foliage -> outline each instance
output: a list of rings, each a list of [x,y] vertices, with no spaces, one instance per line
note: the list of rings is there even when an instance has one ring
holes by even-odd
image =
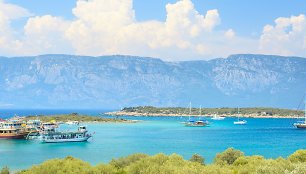
[[[215,163],[221,165],[229,164],[230,165],[234,163],[236,159],[237,159],[242,156],[244,156],[244,153],[238,150],[236,150],[233,148],[228,148],[228,149],[221,153],[217,154],[214,160]]]
[[[56,159],[47,161],[38,166],[34,166],[28,170],[21,171],[19,174],[77,174],[75,173],[90,174],[97,173],[94,168],[88,163],[72,157],[69,156],[64,159]]]
[[[77,113],[72,113],[70,114],[55,115],[45,116],[42,115],[38,116],[28,116],[24,119],[27,120],[35,120],[39,118],[42,122],[49,122],[53,120],[57,121],[58,122],[78,121],[81,122],[124,122],[128,120],[122,119],[105,118],[96,116],[81,115]]]
[[[10,172],[9,173],[9,168],[7,167],[5,167],[1,169],[0,174],[9,174]]]
[[[139,153],[135,153],[137,154],[130,155],[130,156],[117,159],[115,159],[111,160],[109,164],[115,166],[117,168],[123,168],[130,165],[130,164],[135,163],[135,162],[147,157],[148,157],[148,155]]]
[[[148,114],[146,115],[153,114],[169,114],[188,115],[189,113],[189,108],[175,107],[167,107],[159,108],[151,106],[140,106],[136,107],[127,107],[122,109],[122,111],[127,112],[132,112],[142,114]],[[301,116],[303,115],[303,111],[291,110],[287,109],[273,108],[256,107],[254,108],[240,108],[240,113],[243,115],[250,115],[254,114],[257,116],[271,116],[275,115],[280,116]],[[199,113],[200,108],[191,108],[191,114],[194,115],[211,115],[216,114],[234,116],[236,115],[238,111],[237,108],[229,108],[223,107],[225,108],[201,108],[201,113]]]
[[[202,165],[200,162],[202,157],[195,153],[190,160],[184,160],[182,156],[174,154],[168,156],[164,154],[158,154],[153,156],[149,156],[145,154],[135,154],[122,158],[112,160],[107,164],[100,164],[96,166],[92,166],[86,162],[71,157],[67,157],[63,159],[56,159],[50,160],[26,170],[18,172],[21,174],[71,174],[75,173],[90,174],[154,174],[158,173],[167,174],[183,174],[187,173],[198,174],[250,174],[248,173],[257,174],[279,174],[283,173],[292,174],[306,174],[306,163],[304,159],[305,150],[300,150],[289,156],[288,159],[281,158],[273,159],[266,159],[261,156],[244,156],[241,151],[230,148],[225,151],[216,155],[215,162],[208,165]]]
[[[296,152],[289,156],[289,160],[292,162],[306,162],[306,150],[297,150]]]
[[[190,159],[191,162],[197,162],[203,165],[205,165],[205,160],[201,155],[197,154],[193,154],[191,158]]]

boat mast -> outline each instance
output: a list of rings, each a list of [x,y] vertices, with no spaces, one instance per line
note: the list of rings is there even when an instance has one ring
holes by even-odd
[[[201,116],[201,104],[200,107],[200,111],[199,116]]]
[[[238,106],[238,121],[240,121],[240,111]]]
[[[304,122],[306,125],[306,99],[305,101],[305,105],[304,112],[305,118]]]
[[[191,101],[189,104],[189,121],[191,118]]]

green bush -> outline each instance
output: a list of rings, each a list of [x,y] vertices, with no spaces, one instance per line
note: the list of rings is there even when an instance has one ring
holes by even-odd
[[[111,160],[109,164],[117,168],[123,168],[130,165],[130,164],[134,163],[139,160],[144,158],[148,157],[148,155],[140,153],[135,153],[137,154],[129,155],[129,156],[117,159],[115,159]]]
[[[64,159],[57,159],[49,160],[39,165],[35,166],[34,166],[28,170],[23,170],[25,171],[20,172],[20,174],[76,174],[80,173],[85,174],[94,174],[98,172],[88,163],[72,157],[69,156]]]
[[[205,165],[205,160],[202,156],[198,154],[196,154],[192,155],[192,157],[190,159],[191,162],[197,162],[203,165]]]
[[[149,156],[145,154],[136,154],[125,157],[124,158],[114,159],[107,164],[100,164],[95,167],[92,166],[88,163],[72,157],[67,157],[63,159],[57,159],[49,160],[41,164],[19,172],[19,174],[79,174],[77,173],[86,174],[155,174],[159,173],[164,174],[224,174],[290,174],[306,174],[306,161],[304,160],[305,150],[298,150],[287,159],[282,158],[272,159],[266,159],[261,156],[244,156],[241,151],[230,148],[216,155],[215,163],[207,165],[202,165],[204,162],[204,158],[197,154],[193,155],[190,160],[184,160],[182,156],[175,154],[168,156],[164,154],[158,154],[153,156]],[[8,167],[2,169],[0,174],[9,174]]]
[[[291,155],[290,155],[288,159],[292,162],[306,162],[306,150],[298,150],[295,152]]]
[[[236,159],[240,158],[238,157],[244,156],[244,153],[238,150],[236,150],[233,148],[228,148],[228,149],[221,153],[217,154],[214,160],[215,163],[220,165],[224,165],[226,164],[230,165],[234,163]]]

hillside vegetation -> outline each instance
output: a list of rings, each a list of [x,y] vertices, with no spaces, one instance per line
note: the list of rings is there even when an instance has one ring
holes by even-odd
[[[204,158],[197,154],[193,155],[190,160],[185,160],[181,155],[173,154],[168,156],[164,154],[159,154],[152,156],[144,154],[134,154],[127,157],[112,160],[107,164],[100,164],[96,166],[93,166],[86,162],[72,157],[67,157],[63,159],[53,159],[19,172],[17,174],[76,174],[80,173],[85,174],[155,174],[159,173],[164,174],[246,174],[250,173],[259,174],[306,174],[306,150],[298,150],[287,158],[267,159],[261,156],[244,156],[244,152],[230,148],[225,151],[216,155],[213,163],[206,165],[204,162]],[[0,174],[8,174],[8,168],[3,168]]]
[[[70,114],[51,115],[29,116],[25,117],[25,120],[34,120],[38,119],[43,122],[48,122],[52,121],[61,122],[75,121],[82,122],[122,122],[129,121],[124,119],[105,118],[96,116],[82,115],[81,115],[77,113],[72,113]]]
[[[170,114],[185,115],[189,115],[189,108],[175,107],[170,107],[160,108],[149,106],[141,106],[137,107],[127,107],[122,109],[121,111],[129,113],[151,114]],[[281,109],[277,108],[272,108],[256,107],[254,108],[240,108],[240,114],[243,115],[248,115],[271,116],[275,115],[282,116],[301,116],[303,115],[303,111],[298,110]],[[191,115],[211,115],[215,114],[224,115],[237,115],[239,109],[235,108],[201,108],[201,114],[199,108],[191,108]]]

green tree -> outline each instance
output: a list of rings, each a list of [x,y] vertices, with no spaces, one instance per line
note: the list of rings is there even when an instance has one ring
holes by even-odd
[[[199,163],[203,165],[205,165],[205,160],[201,155],[197,154],[193,154],[191,158],[190,159],[191,162],[195,162]]]
[[[214,160],[215,163],[220,165],[224,165],[226,164],[230,165],[234,163],[236,159],[242,156],[244,156],[244,153],[238,150],[236,150],[233,148],[229,148],[223,152],[217,154]]]

